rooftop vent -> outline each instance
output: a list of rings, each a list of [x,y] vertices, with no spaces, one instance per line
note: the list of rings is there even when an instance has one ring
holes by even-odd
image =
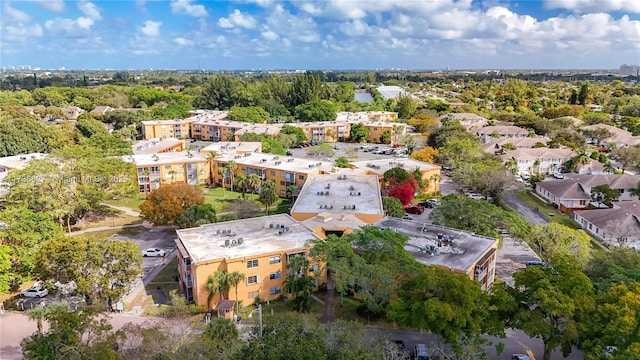
[[[345,175],[339,175],[337,179],[340,180],[346,180],[347,178],[347,176]]]

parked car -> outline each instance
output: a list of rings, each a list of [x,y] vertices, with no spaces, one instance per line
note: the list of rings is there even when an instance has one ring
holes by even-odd
[[[526,355],[520,354],[513,354],[511,359],[514,360],[530,360],[530,357]]]
[[[166,253],[163,249],[155,248],[148,248],[143,251],[143,257],[163,257],[167,254]]]
[[[539,260],[535,260],[533,261],[528,261],[526,265],[527,267],[530,266],[540,266],[544,268],[546,268],[549,266],[544,262]]]
[[[559,172],[554,172],[553,175],[554,178],[559,179],[564,179],[564,174]]]
[[[421,214],[424,212],[424,208],[421,206],[417,206],[413,205],[415,206],[411,206],[405,209],[406,212],[410,214]]]
[[[340,146],[336,144],[334,144],[333,147],[334,150],[340,150]]]
[[[286,152],[286,156],[292,156],[293,154],[294,153],[290,150],[287,150]]]
[[[435,199],[430,199],[425,202],[425,207],[430,208],[434,208],[440,205],[441,203],[439,200]]]
[[[19,295],[23,297],[38,298],[46,297],[48,294],[48,290],[45,288],[33,288],[33,287],[28,289],[21,292]]]
[[[466,195],[471,199],[476,200],[483,200],[486,198],[480,194],[476,193],[470,193]]]
[[[414,350],[413,359],[418,360],[430,360],[429,353],[428,355],[428,350],[425,344],[416,344]]]
[[[369,144],[365,143],[365,144],[360,145],[360,149],[365,149],[369,148]]]

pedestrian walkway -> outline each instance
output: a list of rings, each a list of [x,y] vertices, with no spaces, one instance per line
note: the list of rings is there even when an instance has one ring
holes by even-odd
[[[140,213],[136,211],[135,211],[128,207],[111,205],[106,203],[102,203],[102,205],[121,211],[128,215],[138,217],[140,216]]]

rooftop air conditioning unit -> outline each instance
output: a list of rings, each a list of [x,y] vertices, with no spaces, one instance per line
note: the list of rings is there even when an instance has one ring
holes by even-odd
[[[269,226],[269,228],[273,229],[274,228],[274,224],[272,223],[270,223]]]
[[[227,238],[227,240],[225,240],[225,247],[230,247],[230,242]]]
[[[243,238],[238,238],[237,241],[238,245],[241,245],[243,242]]]

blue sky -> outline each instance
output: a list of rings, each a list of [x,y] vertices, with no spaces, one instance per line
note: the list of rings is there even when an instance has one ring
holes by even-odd
[[[267,0],[206,1],[196,0],[113,0],[109,1],[31,0],[3,0],[0,5],[0,67],[27,65],[48,69],[63,67],[70,69],[379,69],[390,68],[423,69],[611,69],[623,64],[640,64],[640,0],[307,0],[289,1]]]

